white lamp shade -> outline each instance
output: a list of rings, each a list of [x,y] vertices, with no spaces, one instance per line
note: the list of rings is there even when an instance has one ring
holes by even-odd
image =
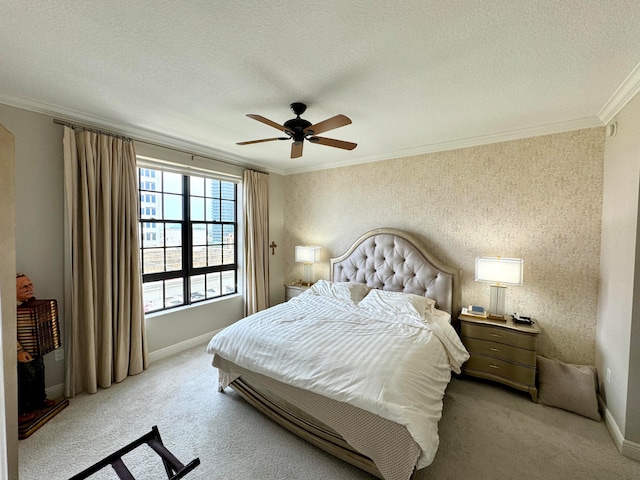
[[[475,280],[479,282],[499,284],[502,285],[511,285],[522,286],[523,282],[523,259],[495,257],[477,257],[475,267]]]
[[[321,247],[317,246],[295,246],[295,261],[308,264],[316,263],[320,261],[320,255]]]

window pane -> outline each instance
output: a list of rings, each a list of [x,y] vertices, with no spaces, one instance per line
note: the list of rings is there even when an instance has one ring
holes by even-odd
[[[222,244],[222,225],[208,224],[208,244]]]
[[[190,194],[196,196],[205,196],[204,183],[204,178],[200,177],[190,176]]]
[[[223,242],[226,244],[234,244],[235,242],[235,227],[232,225],[224,225],[223,228]]]
[[[164,225],[165,227],[165,246],[171,247],[176,246],[182,246],[182,225],[175,223],[168,223]]]
[[[205,209],[206,221],[219,221],[220,213],[220,205],[219,200],[207,198],[205,201]]]
[[[181,194],[183,193],[182,175],[180,174],[168,172],[163,172],[163,177],[164,181],[163,184],[165,192]]]
[[[194,246],[192,252],[192,258],[193,268],[200,268],[206,266],[206,252],[207,246]]]
[[[223,262],[221,262],[225,265],[233,264],[235,261],[235,247],[232,245],[225,245],[223,249]]]
[[[166,248],[166,266],[165,271],[174,271],[182,269],[182,248]]]
[[[205,299],[205,275],[200,275],[196,276],[192,276],[190,280],[191,280],[191,300],[192,302]]]
[[[213,266],[222,265],[222,246],[208,246],[208,266]]]
[[[143,249],[143,274],[146,274],[162,272],[164,271],[164,250],[161,248],[155,248],[151,249]]]
[[[201,197],[193,197],[193,195],[190,199],[191,204],[190,208],[192,209],[190,213],[192,221],[205,221],[205,199]]]
[[[143,283],[143,291],[144,309],[145,313],[157,310],[164,308],[163,299],[163,281],[156,281],[156,282]]]
[[[235,220],[235,202],[229,201],[224,201],[224,199],[221,203],[221,221],[225,221],[232,222]]]
[[[154,217],[154,215],[152,215],[152,211],[151,208],[143,206],[141,203],[140,212],[140,218],[143,219],[150,219]]]
[[[163,245],[161,231],[156,227],[157,223],[145,223],[142,229],[142,245],[144,248],[157,247],[162,247]],[[146,226],[148,225],[154,225],[154,227]]]
[[[221,221],[221,211],[220,200],[217,199],[213,199],[211,203],[211,208],[210,213],[211,221]]]
[[[219,272],[214,272],[216,273],[211,273],[206,275],[206,288],[207,286],[206,294],[206,298],[211,298],[215,297],[220,296],[221,292],[221,276]]]
[[[200,223],[198,224],[192,224],[192,245],[207,245],[207,225]]]
[[[169,220],[182,220],[183,204],[183,198],[181,195],[165,194],[163,195],[164,213],[163,218]]]
[[[221,198],[229,200],[235,200],[235,184],[230,182],[221,182],[221,186],[222,194]]]
[[[155,170],[147,169],[138,169],[139,177],[139,190],[150,190],[155,191],[157,188],[157,184],[156,180],[159,176],[159,171]]]
[[[207,186],[206,190],[208,195],[214,198],[220,198],[220,181],[211,179],[207,179]]]
[[[222,272],[222,290],[223,294],[236,293],[235,271],[231,272]]]
[[[183,293],[183,281],[182,277],[177,279],[171,279],[165,281],[165,308],[176,306],[184,304]]]

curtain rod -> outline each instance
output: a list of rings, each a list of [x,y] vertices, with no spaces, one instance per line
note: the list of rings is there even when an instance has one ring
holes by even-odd
[[[53,123],[71,128],[75,130],[83,130],[88,131],[94,133],[105,135],[131,142],[133,140],[129,137],[125,136],[106,131],[93,127],[82,125],[75,124],[65,121],[53,118]]]
[[[189,155],[193,158],[198,157],[236,167],[249,169],[267,174],[269,173],[259,170],[252,167],[248,167],[231,162],[198,154],[192,152],[169,146],[121,135],[106,131],[90,126],[72,123],[68,121],[54,118],[53,123],[74,129],[81,129],[122,139],[128,141],[134,141],[157,147],[164,148]]]

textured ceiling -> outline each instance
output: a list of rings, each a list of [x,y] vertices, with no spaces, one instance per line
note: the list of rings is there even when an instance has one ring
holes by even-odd
[[[640,58],[640,6],[637,0],[403,1],[353,0],[316,2],[268,1],[169,1],[3,0],[0,21],[0,102],[124,132],[136,138],[160,142],[211,157],[285,173],[371,161],[531,135],[601,125],[611,111],[637,90]],[[278,130],[244,116],[255,113],[281,124],[293,117],[289,103],[303,101],[309,106],[303,118],[315,123],[340,113],[352,118],[353,124],[327,132],[322,136],[359,143],[355,150],[347,151],[305,142],[303,158],[290,159],[290,141],[238,146],[235,142],[280,136]]]

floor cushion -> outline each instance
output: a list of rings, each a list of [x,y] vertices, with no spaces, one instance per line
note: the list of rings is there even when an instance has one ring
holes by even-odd
[[[537,355],[538,381],[538,402],[542,404],[563,409],[599,421],[601,418],[598,410],[597,391],[597,372],[594,366],[568,364],[556,359]]]

